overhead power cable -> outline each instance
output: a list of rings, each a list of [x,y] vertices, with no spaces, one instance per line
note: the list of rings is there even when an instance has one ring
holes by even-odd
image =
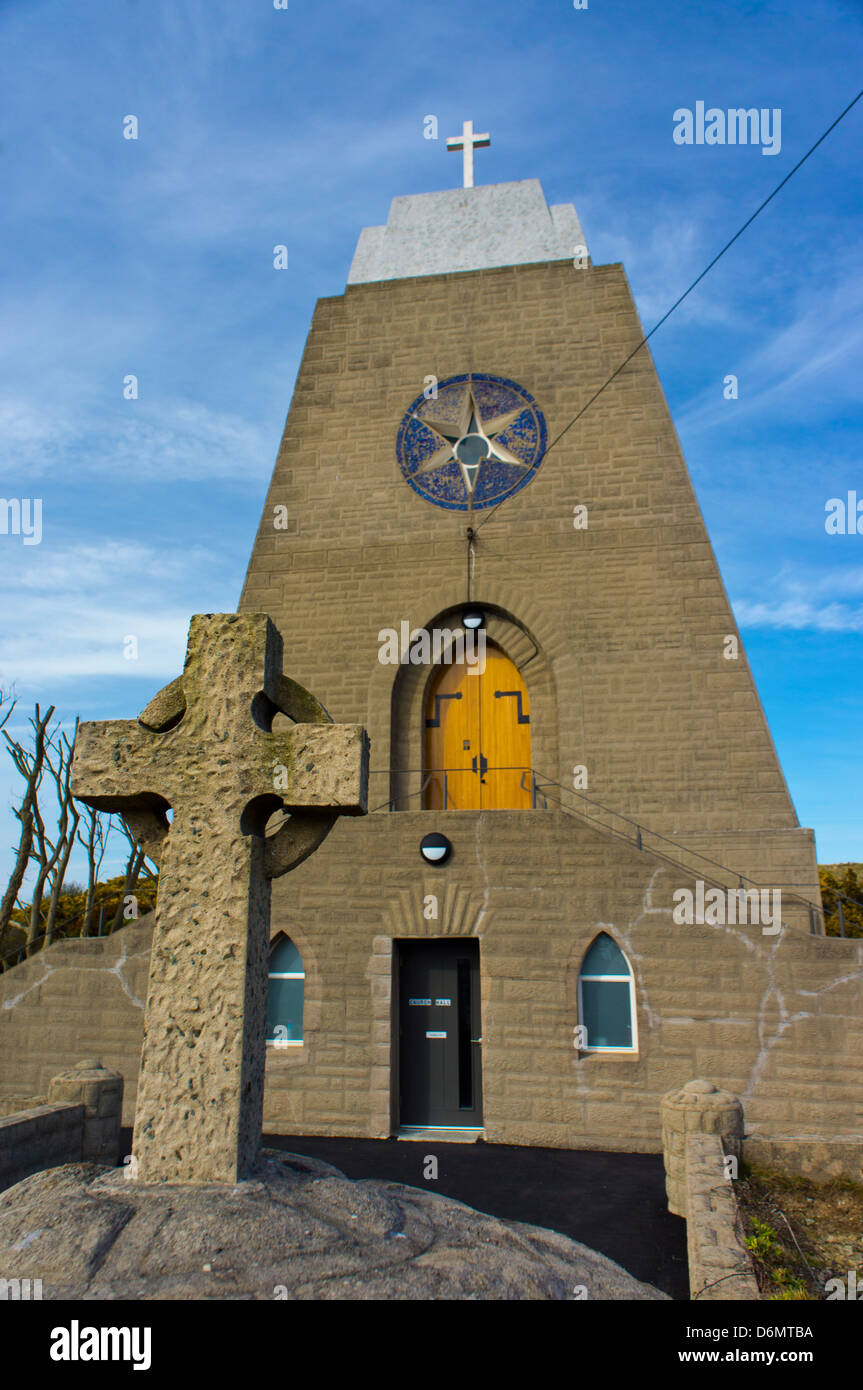
[[[863,97],[862,88],[853,99],[834,120],[751,215],[643,338],[548,446],[542,456],[542,461],[586,412],[655,333],[668,319],[768,205],[834,129]],[[507,498],[502,498],[474,528],[474,536],[494,514]]]

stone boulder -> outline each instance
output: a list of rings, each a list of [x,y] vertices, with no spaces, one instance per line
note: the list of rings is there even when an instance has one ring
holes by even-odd
[[[490,1217],[449,1198],[396,1183],[371,1180],[351,1181],[330,1165],[305,1157],[267,1152],[256,1178],[233,1185],[187,1186],[131,1182],[123,1169],[106,1170],[93,1164],[72,1164],[35,1174],[0,1194],[0,1266],[6,1278],[42,1278],[44,1299],[431,1300],[576,1300],[664,1300],[667,1295],[631,1276],[617,1264],[581,1244],[549,1230]]]

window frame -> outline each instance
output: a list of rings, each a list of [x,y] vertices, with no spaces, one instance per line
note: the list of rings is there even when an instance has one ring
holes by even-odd
[[[638,1028],[634,973],[627,957],[621,946],[609,932],[600,932],[593,938],[583,956],[584,961],[600,935],[606,935],[619,950],[628,968],[628,974],[585,974],[580,967],[578,977],[578,1013],[579,1023],[583,1023],[585,1015],[582,986],[582,980],[598,982],[617,983],[629,983],[630,1028],[632,1041],[629,1046],[584,1045],[578,1049],[583,1052],[624,1055],[632,1055],[638,1053]]]
[[[302,1048],[305,1044],[305,1025],[303,1021],[303,1037],[299,1039],[289,1039],[265,1038],[265,1047],[281,1050],[291,1047],[297,1047]],[[303,1019],[305,1011],[305,988],[306,970],[295,972],[272,971],[268,969],[268,991],[270,979],[299,979],[303,981]],[[283,933],[271,944],[268,965],[275,955],[278,948],[283,942],[288,941],[293,945],[302,961],[302,955],[292,938]]]

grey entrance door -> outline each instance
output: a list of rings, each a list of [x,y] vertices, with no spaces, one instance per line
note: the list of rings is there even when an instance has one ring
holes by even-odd
[[[478,1127],[482,1125],[479,945],[475,940],[449,940],[404,941],[399,943],[399,1117],[401,1125],[457,1126]]]

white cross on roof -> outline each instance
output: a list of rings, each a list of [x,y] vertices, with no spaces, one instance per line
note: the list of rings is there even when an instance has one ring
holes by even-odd
[[[463,151],[464,169],[464,187],[474,187],[474,148],[490,146],[490,134],[474,134],[472,120],[463,121],[463,129],[461,137],[451,137],[447,139],[447,149],[452,152]]]

